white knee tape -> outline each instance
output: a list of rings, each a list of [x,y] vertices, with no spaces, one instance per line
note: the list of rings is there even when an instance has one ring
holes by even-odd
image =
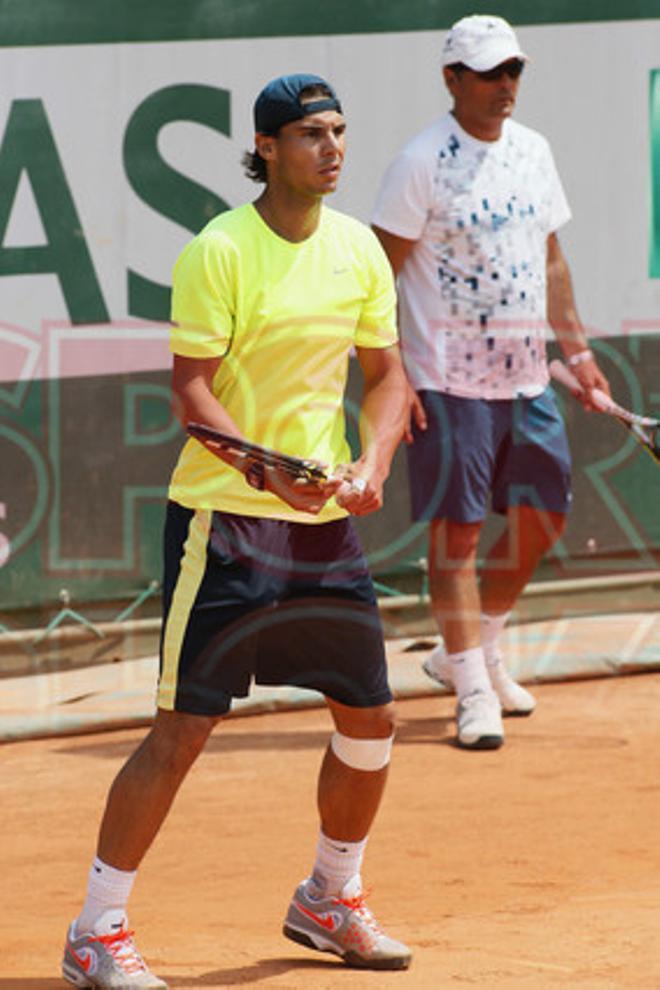
[[[330,744],[332,750],[339,760],[351,768],[364,771],[378,771],[389,764],[393,740],[393,735],[387,738],[367,739],[348,737],[338,732],[333,732]]]

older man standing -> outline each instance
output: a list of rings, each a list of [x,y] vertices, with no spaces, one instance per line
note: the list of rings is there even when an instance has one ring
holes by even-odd
[[[569,270],[556,234],[571,215],[548,143],[541,135],[511,120],[523,70],[527,60],[510,25],[498,16],[466,16],[447,33],[442,58],[444,79],[454,106],[406,145],[384,174],[372,221],[398,278],[402,346],[409,380],[415,393],[409,464],[413,516],[430,523],[429,566],[432,607],[445,643],[424,664],[428,675],[456,689],[459,745],[470,749],[498,748],[504,740],[501,714],[528,715],[534,710],[535,698],[509,676],[497,642],[513,606],[543,555],[562,533],[570,498],[570,457],[564,428],[549,387],[545,342],[548,323],[555,333],[565,358],[585,390],[609,387],[594,360],[576,310]],[[479,576],[476,554],[483,523],[490,508],[506,516],[506,528],[489,551]]]

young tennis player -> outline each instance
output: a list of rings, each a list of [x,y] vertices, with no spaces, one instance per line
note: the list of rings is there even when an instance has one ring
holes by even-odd
[[[549,386],[545,341],[548,321],[587,398],[591,388],[609,389],[588,345],[576,311],[569,271],[556,232],[571,216],[548,143],[541,135],[511,120],[526,58],[510,25],[500,17],[475,15],[460,19],[447,34],[442,55],[444,81],[453,100],[453,109],[411,140],[390,165],[378,194],[372,222],[398,277],[402,347],[408,377],[415,393],[409,467],[413,518],[430,522],[429,571],[432,607],[445,643],[424,662],[428,675],[456,689],[458,742],[466,748],[496,748],[504,742],[501,714],[528,715],[536,705],[533,696],[510,677],[497,642],[515,602],[544,554],[562,533],[570,500],[570,458],[565,431]],[[506,516],[506,527],[488,553],[478,582],[477,551],[482,525],[490,508]]]
[[[184,250],[174,269],[171,346],[174,353],[173,388],[182,423],[197,422],[293,456],[336,465],[350,462],[342,405],[352,347],[365,378],[360,423],[361,455],[332,481],[296,478],[274,465],[255,471],[253,461],[190,439],[184,447],[171,482],[165,534],[164,611],[158,708],[153,728],[118,775],[109,794],[83,908],[68,933],[63,962],[63,976],[80,987],[165,988],[142,961],[127,925],[126,907],[139,865],[161,826],[180,785],[219,719],[228,712],[234,697],[247,695],[251,681],[311,688],[324,694],[335,725],[321,768],[317,791],[320,822],[316,859],[309,877],[297,886],[285,917],[284,935],[302,945],[340,955],[349,965],[375,969],[404,969],[410,964],[410,950],[382,932],[363,900],[361,866],[368,834],[385,785],[393,734],[393,710],[374,590],[350,517],[379,509],[392,456],[406,426],[407,386],[396,343],[394,288],[390,265],[370,229],[322,204],[336,187],[345,157],[345,119],[332,86],[316,76],[296,75],[275,79],[261,92],[255,103],[255,151],[247,157],[248,174],[265,185],[256,201],[217,216]]]

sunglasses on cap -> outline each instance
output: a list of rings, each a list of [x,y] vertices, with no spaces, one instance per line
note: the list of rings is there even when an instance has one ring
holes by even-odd
[[[449,67],[461,71],[466,70],[471,72],[482,80],[487,81],[495,81],[500,79],[505,75],[514,80],[519,78],[524,68],[524,62],[519,59],[512,59],[498,65],[489,70],[480,72],[472,69],[462,63],[458,63]]]

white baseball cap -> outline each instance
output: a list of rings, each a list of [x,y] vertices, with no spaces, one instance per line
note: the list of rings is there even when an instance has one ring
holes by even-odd
[[[501,17],[492,15],[472,15],[463,18],[453,25],[446,36],[442,53],[442,66],[460,63],[477,72],[487,71],[508,60],[515,58],[528,61],[528,56],[521,51],[516,35],[509,23]]]

